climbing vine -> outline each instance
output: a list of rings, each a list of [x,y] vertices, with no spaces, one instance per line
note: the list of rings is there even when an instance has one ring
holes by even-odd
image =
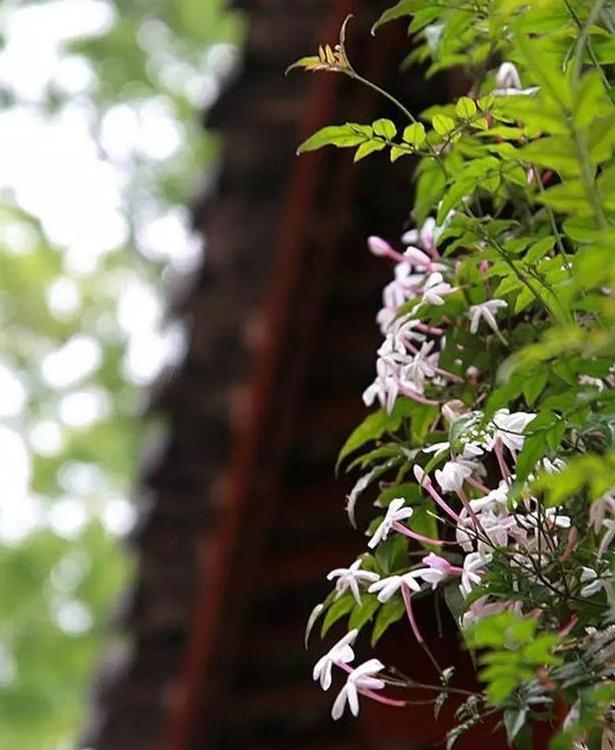
[[[448,701],[455,703],[457,723],[447,734],[447,747],[482,722],[497,720],[512,747],[533,748],[532,735],[540,721],[548,723],[552,750],[615,747],[615,598],[612,578],[615,561],[615,262],[615,90],[613,86],[615,4],[600,0],[402,0],[376,20],[373,31],[392,21],[407,23],[411,48],[406,62],[426,65],[426,76],[460,67],[467,82],[467,95],[417,114],[359,71],[346,44],[347,20],[335,46],[326,45],[291,67],[342,74],[373,90],[395,107],[396,118],[326,126],[300,145],[299,153],[330,146],[354,150],[354,158],[406,159],[413,167],[415,187],[411,216],[416,226],[398,240],[369,237],[368,249],[393,269],[377,319],[383,338],[376,360],[376,376],[362,396],[372,411],[342,447],[338,465],[359,474],[345,506],[352,525],[365,515],[365,500],[375,500],[364,555],[327,575],[334,589],[309,617],[307,637],[320,619],[323,637],[335,622],[346,622],[347,634],[315,663],[314,677],[326,691],[339,676],[342,685],[331,710],[335,720],[347,709],[357,716],[360,696],[401,709],[412,702],[415,691],[431,691],[435,713]],[[469,692],[458,685],[453,667],[438,664],[414,614],[414,601],[429,596],[444,600],[459,628],[461,643],[474,654],[482,689]],[[361,631],[370,630],[374,649],[387,628],[406,619],[409,638],[430,657],[434,672],[433,685],[420,683],[374,656],[357,667],[353,649]]]

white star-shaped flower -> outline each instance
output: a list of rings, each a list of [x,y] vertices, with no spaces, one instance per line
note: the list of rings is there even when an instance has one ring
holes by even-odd
[[[316,662],[313,671],[313,677],[314,681],[319,681],[323,690],[328,690],[331,685],[332,679],[332,665],[340,663],[347,664],[353,661],[355,657],[352,645],[355,641],[359,631],[356,628],[350,631],[341,639],[325,654]]]
[[[500,66],[496,75],[496,83],[499,88],[508,88],[521,89],[521,80],[516,66],[512,62],[505,61]]]
[[[596,571],[588,567],[583,566],[579,582],[587,584],[580,590],[580,595],[585,598],[588,598],[599,592],[603,587],[603,581],[598,576]]]
[[[495,444],[495,440],[499,439],[509,450],[520,451],[523,447],[525,439],[524,431],[527,426],[536,416],[534,413],[516,412],[511,414],[508,409],[501,409],[496,412],[493,418],[492,423],[495,428],[494,434],[492,438],[487,444],[488,450],[492,450]]]
[[[466,479],[472,475],[474,468],[470,463],[458,460],[452,460],[445,463],[441,470],[436,468],[435,475],[436,480],[440,486],[442,492],[457,492],[461,490]]]
[[[384,669],[384,664],[377,659],[371,659],[354,669],[348,676],[345,684],[340,691],[332,707],[332,718],[337,721],[342,715],[347,703],[352,714],[356,717],[359,712],[359,703],[358,696],[361,691],[368,690],[370,691],[383,689],[385,685],[383,680],[375,676]]]
[[[442,273],[436,272],[430,274],[427,278],[423,287],[422,302],[436,306],[440,306],[445,303],[444,296],[454,291],[450,284],[444,282]]]
[[[413,514],[413,508],[406,506],[404,498],[394,498],[387,507],[386,515],[377,528],[368,543],[368,547],[371,549],[375,548],[379,543],[387,539],[392,527],[393,523],[402,521],[410,518]]]
[[[380,576],[374,572],[366,571],[361,569],[362,560],[358,559],[347,568],[338,568],[329,572],[327,579],[331,581],[336,579],[336,598],[350,590],[356,602],[361,605],[360,584],[372,583],[379,580]]]
[[[470,319],[470,332],[473,334],[477,333],[481,319],[485,321],[490,328],[496,333],[499,329],[495,316],[498,309],[507,307],[507,301],[499,299],[493,299],[480,304],[472,305],[469,309],[468,315]]]
[[[394,575],[380,580],[369,587],[369,593],[377,593],[379,602],[384,603],[391,599],[401,588],[402,584],[406,583],[413,591],[420,591],[420,586],[413,575],[407,573],[403,575]]]

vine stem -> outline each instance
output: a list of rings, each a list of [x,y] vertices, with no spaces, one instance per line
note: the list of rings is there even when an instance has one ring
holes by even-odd
[[[577,44],[577,48],[575,53],[573,73],[573,81],[577,83],[581,73],[585,49],[588,43],[592,27],[600,15],[605,4],[606,0],[596,0],[592,7],[585,23],[581,28],[581,32]]]
[[[577,149],[582,172],[582,177],[587,197],[594,210],[596,218],[601,229],[608,229],[608,224],[600,200],[596,185],[585,136],[571,122],[570,127]],[[600,15],[605,4],[605,0],[596,0],[593,5],[580,33],[573,63],[573,73],[572,80],[573,88],[577,89],[582,70],[584,54],[588,43],[592,27]]]
[[[607,93],[611,101],[615,102],[615,97],[608,80],[589,42],[586,46],[594,67],[599,73],[601,77]],[[582,32],[583,30],[583,26],[576,12],[568,0],[564,0],[567,9],[577,28]],[[597,13],[601,13],[600,9]]]

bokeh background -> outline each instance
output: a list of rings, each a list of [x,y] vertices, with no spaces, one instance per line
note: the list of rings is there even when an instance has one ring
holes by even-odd
[[[139,450],[146,432],[164,430],[164,423],[143,416],[150,384],[181,361],[186,346],[187,326],[167,313],[168,291],[198,271],[203,255],[203,238],[193,231],[189,205],[211,179],[218,149],[216,140],[202,128],[202,118],[236,64],[242,25],[221,0],[47,0],[41,2],[6,0],[0,5],[0,747],[4,750],[62,750],[77,747],[89,698],[89,685],[109,636],[109,610],[132,580],[134,563],[121,542],[136,520],[133,486]]]

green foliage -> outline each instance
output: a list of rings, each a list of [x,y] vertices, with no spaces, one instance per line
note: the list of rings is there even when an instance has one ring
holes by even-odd
[[[404,65],[422,64],[428,77],[461,66],[468,81],[467,94],[417,113],[356,71],[342,42],[344,64],[334,69],[381,95],[396,109],[392,120],[327,128],[312,136],[300,150],[312,150],[328,144],[355,149],[355,161],[380,152],[394,162],[405,156],[414,188],[406,266],[398,255],[395,280],[387,288],[379,321],[386,339],[378,359],[378,376],[369,391],[390,409],[370,415],[349,438],[339,457],[363,472],[348,501],[353,510],[358,495],[375,496],[375,507],[396,511],[375,517],[368,526],[370,552],[360,559],[362,568],[390,580],[380,608],[371,599],[349,616],[350,622],[372,621],[372,644],[404,614],[400,580],[407,599],[437,589],[477,655],[485,691],[469,694],[456,712],[458,724],[447,736],[447,747],[491,714],[499,715],[511,747],[533,748],[532,725],[566,709],[566,728],[553,738],[552,748],[601,747],[613,739],[612,599],[615,564],[615,322],[613,244],[615,240],[615,100],[613,75],[615,16],[603,0],[506,0],[400,1],[377,18],[372,31],[391,21],[404,23],[413,45]],[[439,670],[433,706],[436,716],[452,688]],[[431,547],[438,538],[437,555],[415,560]],[[411,690],[418,686],[410,679],[390,683]]]
[[[522,618],[510,612],[504,612],[478,622],[466,632],[466,641],[471,648],[486,651],[479,655],[479,662],[482,668],[478,676],[487,683],[486,694],[489,701],[496,706],[503,705],[522,684],[534,678],[537,669],[548,666],[558,666],[562,659],[552,654],[559,641],[557,635],[550,633],[538,633],[538,621],[530,618]]]

